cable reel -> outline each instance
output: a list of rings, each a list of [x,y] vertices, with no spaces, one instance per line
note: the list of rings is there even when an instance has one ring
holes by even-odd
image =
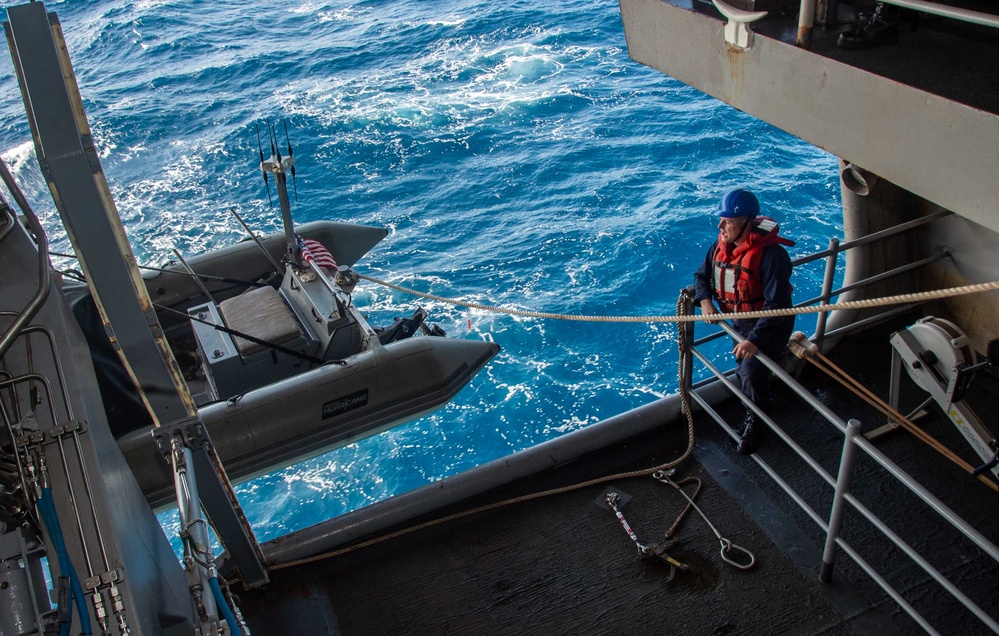
[[[928,392],[931,396],[912,412],[917,413],[932,401],[936,401],[976,452],[984,463],[974,471],[975,475],[990,471],[999,478],[999,446],[995,437],[972,410],[963,400],[965,393],[977,371],[995,365],[996,351],[995,340],[989,343],[987,359],[977,364],[968,338],[956,324],[944,319],[928,316],[909,327],[893,334],[890,340],[893,350],[889,404],[897,409],[899,400],[901,373],[903,367],[916,385]]]

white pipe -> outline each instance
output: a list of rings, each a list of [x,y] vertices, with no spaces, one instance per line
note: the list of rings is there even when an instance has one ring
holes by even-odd
[[[844,185],[841,179],[841,191],[844,229],[843,230],[844,240],[841,245],[863,237],[871,233],[871,215],[868,208],[871,204],[870,200],[855,193]],[[869,276],[870,266],[869,260],[870,244],[854,247],[847,252],[846,263],[843,283],[844,287],[865,279]],[[858,310],[836,310],[829,315],[826,326],[827,333],[849,324],[855,320]],[[862,298],[864,291],[861,287],[840,295],[838,301],[856,300]],[[829,351],[839,342],[840,338],[829,338],[822,341],[822,351]],[[847,163],[840,158],[840,174],[846,167]]]
[[[817,4],[816,0],[801,0],[799,13],[797,37],[796,45],[801,48],[810,49],[811,43],[811,32],[814,25]]]

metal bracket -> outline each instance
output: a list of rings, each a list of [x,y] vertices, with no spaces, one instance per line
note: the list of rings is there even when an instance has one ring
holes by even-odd
[[[995,455],[995,437],[965,401],[956,398],[962,397],[975,365],[969,365],[966,361],[970,356],[967,337],[957,326],[947,321],[928,316],[916,322],[913,326],[894,333],[890,340],[893,350],[890,384],[889,407],[898,410],[902,370],[906,368],[912,381],[930,395],[916,411],[935,401],[984,463],[980,468],[990,471],[999,477],[999,467],[990,463]],[[871,433],[876,436],[884,432],[884,426]]]
[[[30,446],[35,445],[40,445],[44,440],[44,434],[39,431],[30,431],[17,436],[16,440],[17,446],[25,449]]]
[[[749,24],[766,16],[768,12],[764,11],[758,12],[748,11],[731,6],[719,0],[713,0],[713,3],[718,10],[728,21],[724,28],[725,39],[728,44],[739,48],[746,49],[752,46],[754,38],[754,32],[749,28]]]
[[[191,468],[197,480],[202,505],[209,521],[248,588],[258,587],[269,581],[260,550],[252,531],[224,474],[224,470],[214,453],[209,435],[200,419],[196,416],[181,419],[156,429],[152,432],[158,448],[169,464],[173,453],[172,441],[179,433],[185,446],[191,450],[193,463]]]
[[[198,416],[181,419],[153,429],[152,433],[158,449],[165,458],[170,458],[172,451],[171,439],[176,435],[180,434],[185,445],[193,449],[200,448],[210,443],[203,424]]]
[[[119,582],[123,581],[123,576],[120,570],[116,568],[96,576],[86,578],[82,582],[83,586],[86,590],[90,591]]]
[[[53,439],[57,439],[65,436],[69,436],[75,433],[82,433],[86,431],[86,422],[83,420],[70,420],[62,424],[56,425],[46,431],[45,435]]]

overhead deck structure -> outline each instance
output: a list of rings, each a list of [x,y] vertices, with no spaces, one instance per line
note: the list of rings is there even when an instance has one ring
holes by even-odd
[[[724,33],[726,20],[714,6],[700,0],[620,0],[620,5],[630,57],[861,167],[917,195],[992,230],[999,231],[995,192],[995,168],[999,159],[999,30],[934,18],[924,19],[916,33],[902,33],[899,43],[855,52],[835,46],[836,34],[846,28],[814,28],[811,51],[796,45],[798,3],[791,2],[749,25],[756,36],[746,49],[727,42]]]

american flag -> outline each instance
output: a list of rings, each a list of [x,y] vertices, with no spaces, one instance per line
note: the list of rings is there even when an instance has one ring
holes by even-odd
[[[314,240],[299,238],[298,242],[303,260],[306,264],[314,261],[319,266],[334,270],[337,269],[337,265],[331,253],[319,242]]]

